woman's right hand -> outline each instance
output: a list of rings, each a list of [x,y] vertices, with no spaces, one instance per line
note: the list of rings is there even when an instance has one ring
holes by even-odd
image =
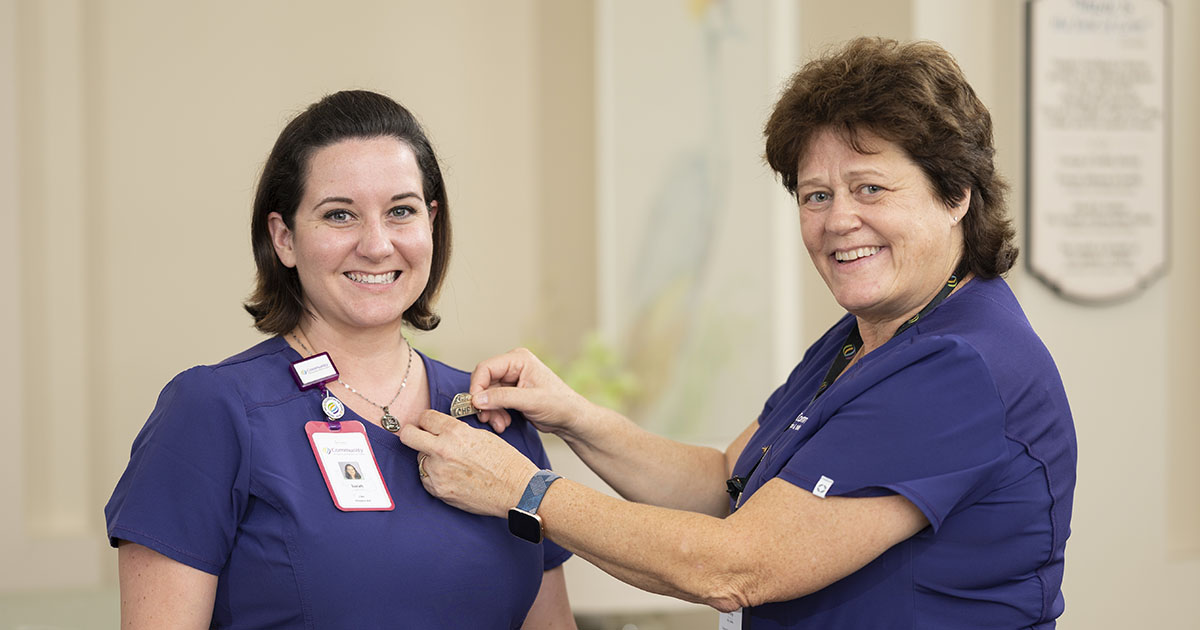
[[[559,434],[570,434],[579,420],[591,410],[592,404],[568,386],[529,350],[520,348],[480,362],[471,375],[470,390],[473,405],[480,410],[479,419],[488,424],[498,433],[503,432],[512,421],[506,409],[514,409],[520,412],[541,431]]]

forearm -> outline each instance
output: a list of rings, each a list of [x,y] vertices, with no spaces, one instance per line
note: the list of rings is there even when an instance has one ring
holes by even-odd
[[[645,590],[729,610],[748,603],[742,583],[753,573],[752,559],[739,550],[726,520],[711,516],[622,501],[564,479],[552,484],[538,512],[543,516],[547,536],[620,580]]]
[[[619,413],[593,405],[573,432],[559,434],[581,460],[624,498],[641,503],[720,516],[728,514],[728,495],[723,491],[728,472],[725,454],[713,448],[681,443],[646,431]]]
[[[548,537],[619,579],[640,588],[711,606],[724,611],[776,601],[785,601],[813,593],[853,573],[897,543],[929,525],[921,511],[900,495],[864,498],[831,497],[821,498],[778,478],[765,484],[732,516],[721,518],[621,501],[567,480],[557,481],[549,488],[539,510]]]

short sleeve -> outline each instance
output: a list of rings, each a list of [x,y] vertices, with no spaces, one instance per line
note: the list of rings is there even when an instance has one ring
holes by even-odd
[[[235,386],[207,367],[198,367],[181,374],[164,388],[150,417],[134,441],[129,462],[105,509],[108,536],[114,548],[120,539],[140,544],[186,565],[213,574],[220,574],[232,549],[236,529],[247,504],[249,477],[247,462],[250,447],[245,408]]]
[[[551,469],[550,461],[535,427],[530,423],[518,412],[510,410],[514,420],[510,428],[518,428],[520,437],[519,442],[513,444],[521,451],[537,466],[542,469]],[[543,547],[543,571],[548,571],[561,565],[573,554],[549,539],[545,539],[542,543]]]
[[[987,490],[997,480],[1007,458],[1004,406],[985,362],[972,347],[956,337],[933,337],[902,344],[854,374],[849,373],[836,385],[845,398],[807,443],[791,457],[778,476],[809,491],[824,477],[829,496],[876,496],[894,493],[907,497],[924,513],[936,532],[947,515]],[[826,395],[835,398],[833,389]]]

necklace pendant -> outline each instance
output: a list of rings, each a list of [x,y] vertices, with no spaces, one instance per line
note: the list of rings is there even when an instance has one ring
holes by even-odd
[[[394,433],[400,430],[401,426],[397,419],[392,415],[386,406],[382,408],[385,413],[381,419],[381,425],[387,430]]]

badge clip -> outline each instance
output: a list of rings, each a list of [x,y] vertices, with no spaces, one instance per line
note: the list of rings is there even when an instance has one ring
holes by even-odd
[[[329,430],[335,432],[340,431],[341,427],[340,419],[342,418],[345,412],[344,404],[330,392],[326,387],[324,390],[325,396],[322,401],[322,410],[326,416]]]
[[[327,353],[324,352],[302,359],[291,364],[291,374],[301,390],[306,390],[338,379],[339,374],[331,358]]]

